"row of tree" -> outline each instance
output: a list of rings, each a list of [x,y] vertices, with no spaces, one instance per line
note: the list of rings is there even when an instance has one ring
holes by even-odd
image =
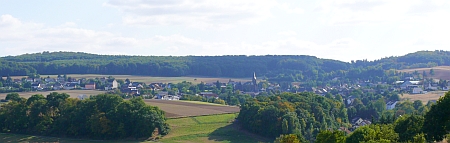
[[[169,133],[169,127],[165,120],[164,112],[157,107],[146,105],[141,98],[134,98],[129,100],[125,100],[118,95],[106,94],[100,94],[84,100],[69,98],[69,94],[52,92],[45,97],[39,94],[33,95],[29,98],[20,98],[17,93],[7,94],[6,100],[11,101],[0,108],[0,131],[4,133],[14,133],[51,136],[80,138],[103,139],[145,138],[152,136],[156,130],[162,135]]]

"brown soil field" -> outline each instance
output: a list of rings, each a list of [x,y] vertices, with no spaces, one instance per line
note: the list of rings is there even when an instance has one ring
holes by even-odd
[[[132,81],[137,82],[152,83],[156,82],[161,83],[178,83],[184,81],[186,81],[194,83],[201,83],[199,82],[210,83],[215,82],[218,80],[221,82],[227,82],[231,79],[233,81],[242,82],[251,81],[251,76],[250,74],[248,78],[238,78],[216,77],[198,77],[194,76],[190,77],[191,76],[179,77],[159,77],[147,76],[125,75],[109,75],[89,74],[69,74],[66,76],[76,78],[96,78],[112,76],[117,79],[121,79],[124,80],[128,78]],[[41,75],[41,77],[45,77],[49,76],[56,79],[57,75]],[[13,79],[20,79],[26,76],[12,76]]]
[[[426,68],[419,68],[409,69],[397,70],[401,72],[406,72],[411,73],[415,71],[417,71],[421,74],[425,71],[429,77],[436,79],[441,79],[450,80],[450,66],[436,66],[438,67]],[[430,69],[434,69],[435,75],[431,76],[429,73]]]
[[[58,90],[56,91],[51,91],[33,92],[18,92],[18,93],[21,97],[28,98],[32,96],[32,95],[39,94],[43,94],[41,95],[46,96],[52,92],[65,93],[69,94],[71,98],[77,98],[79,94],[84,94],[89,96],[90,95],[96,95],[100,94],[105,93],[105,91],[91,90]],[[0,99],[4,99],[8,93],[0,93]]]
[[[240,108],[235,106],[223,106],[215,105],[203,104],[199,104],[188,102],[177,101],[165,100],[158,100],[146,99],[148,100],[143,100],[149,105],[156,106],[163,110],[166,113],[166,117],[171,118],[187,117],[192,116],[198,116],[216,114],[232,113],[236,113],[240,111]]]
[[[408,99],[412,101],[419,100],[420,100],[425,104],[430,100],[438,100],[440,96],[442,96],[447,92],[445,91],[431,91],[433,92],[429,92],[425,94],[405,94],[402,96],[400,97],[403,99]]]

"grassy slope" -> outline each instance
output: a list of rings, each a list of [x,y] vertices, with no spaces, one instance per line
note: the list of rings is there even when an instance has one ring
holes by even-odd
[[[236,143],[249,143],[264,142],[271,141],[264,138],[248,133],[244,131],[240,130],[238,126],[232,123],[237,114],[224,114],[220,115],[204,116],[173,119],[169,119],[168,122],[171,125],[172,129],[169,135],[166,136],[160,141],[164,143],[190,142],[194,143],[197,142],[213,142]]]
[[[271,140],[262,137],[240,130],[238,126],[231,123],[238,114],[224,114],[220,115],[202,116],[197,117],[193,117],[174,119],[170,119],[167,121],[171,126],[172,129],[170,133],[157,142],[170,143],[176,143],[180,142],[185,143],[195,143],[200,142],[205,143],[212,142],[235,143],[249,143],[266,142],[270,142]],[[105,141],[83,140],[61,138],[49,137],[44,137],[27,135],[9,134],[0,134],[0,142],[20,143],[35,142],[50,142],[73,143],[94,143],[113,142],[117,143],[121,142],[128,143],[138,143],[141,141]]]

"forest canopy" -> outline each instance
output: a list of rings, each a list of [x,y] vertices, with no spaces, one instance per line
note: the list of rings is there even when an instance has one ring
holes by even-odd
[[[53,92],[45,97],[40,94],[32,95],[29,99],[19,97],[17,93],[11,93],[7,96],[10,101],[0,108],[0,132],[5,133],[11,133],[66,137],[80,138],[103,139],[147,138],[151,136],[157,129],[160,135],[164,135],[168,133],[169,127],[165,120],[164,112],[157,107],[146,105],[141,98],[134,98],[129,100],[125,100],[118,95],[106,94],[100,94],[84,100],[80,100],[73,98],[69,98],[69,94]]]
[[[276,81],[287,81],[330,80],[336,77],[347,77],[351,79],[362,78],[373,78],[383,76],[385,70],[425,67],[430,67],[444,65],[450,65],[450,52],[446,51],[420,51],[413,53],[398,57],[389,57],[374,61],[360,60],[349,62],[344,62],[336,60],[318,58],[313,56],[299,55],[275,55],[253,56],[238,55],[218,56],[135,56],[113,55],[100,55],[77,52],[46,52],[3,57],[0,60],[0,70],[1,76],[12,76],[17,75],[22,76],[34,73],[45,75],[52,74],[97,74],[120,75],[138,75],[161,76],[192,76],[235,77],[250,77],[254,71],[261,77],[266,77],[271,80]]]

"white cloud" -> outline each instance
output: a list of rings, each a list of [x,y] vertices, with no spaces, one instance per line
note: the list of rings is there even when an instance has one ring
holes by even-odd
[[[271,16],[270,10],[278,4],[275,0],[230,0],[222,1],[200,0],[175,0],[153,1],[136,0],[130,1],[110,0],[104,5],[116,8],[123,12],[123,23],[130,25],[183,25],[200,28],[208,27],[219,28],[235,26],[237,24],[251,24],[265,19]],[[292,12],[298,12],[295,8]]]
[[[396,1],[388,0],[328,0],[321,3],[317,9],[321,11],[324,15],[323,21],[328,23],[332,25],[339,25],[370,24],[374,24],[386,22],[394,22],[398,21],[407,20],[415,16],[425,17],[429,16],[429,12],[432,12],[441,9],[445,9],[448,3],[444,1],[416,0],[394,0]]]
[[[320,45],[313,42],[301,40],[293,37],[279,40],[272,40],[260,43],[234,42],[214,42],[197,39],[189,38],[179,34],[175,34],[167,36],[161,35],[157,35],[150,38],[140,39],[122,36],[108,32],[97,31],[79,28],[76,28],[76,23],[66,23],[59,26],[49,27],[43,25],[30,22],[24,22],[8,15],[0,18],[0,25],[6,25],[1,27],[1,30],[10,31],[0,33],[0,41],[4,44],[2,56],[47,51],[77,51],[104,54],[139,55],[171,55],[175,56],[194,55],[266,55],[270,54],[291,55],[312,55],[324,58],[340,58],[339,54],[344,54],[356,47],[360,46],[357,42],[350,38],[346,38],[337,40],[325,45]],[[279,34],[292,35],[297,34],[292,31],[286,31]],[[16,37],[12,39],[6,37]]]
[[[298,34],[296,32],[292,31],[281,31],[283,32],[279,32],[278,35],[287,36],[295,36]]]

